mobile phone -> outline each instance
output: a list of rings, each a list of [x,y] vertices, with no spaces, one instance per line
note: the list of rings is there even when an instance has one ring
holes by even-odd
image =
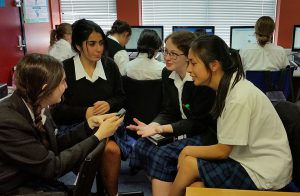
[[[125,115],[126,111],[123,107],[122,109],[119,110],[117,114],[117,116],[119,116],[121,118]]]

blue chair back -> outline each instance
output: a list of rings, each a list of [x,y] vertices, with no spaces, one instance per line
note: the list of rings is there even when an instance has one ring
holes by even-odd
[[[246,71],[246,79],[250,81],[263,92],[265,93],[269,91],[282,91],[286,98],[287,100],[289,96],[290,96],[292,100],[294,99],[292,83],[292,80],[294,68],[292,68],[288,67],[279,71]]]

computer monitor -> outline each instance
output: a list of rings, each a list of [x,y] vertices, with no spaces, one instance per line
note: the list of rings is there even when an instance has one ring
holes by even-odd
[[[208,35],[214,35],[215,29],[215,27],[213,26],[173,26],[172,28],[173,32],[180,30],[188,30],[186,31],[194,32],[199,29],[204,29]]]
[[[131,37],[128,43],[127,43],[125,47],[128,52],[137,52],[137,42],[139,38],[142,31],[146,29],[148,29],[155,30],[161,39],[163,40],[163,26],[131,26],[131,28],[132,32]]]
[[[300,25],[294,25],[293,34],[293,40],[292,47],[292,51],[300,51]]]
[[[239,50],[242,48],[243,48],[249,44],[254,43],[256,43],[255,28],[254,26],[231,26],[230,29],[230,47],[234,49]]]

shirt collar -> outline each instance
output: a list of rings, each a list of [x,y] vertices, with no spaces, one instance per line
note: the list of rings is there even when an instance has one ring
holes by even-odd
[[[175,80],[175,81],[180,80],[181,80],[180,77],[176,71],[173,71],[169,76],[169,78]],[[184,82],[189,81],[193,81],[192,78],[189,73],[186,73],[185,78],[181,81]]]
[[[146,58],[150,60],[155,59],[153,58],[149,59],[148,56],[148,54],[146,53],[138,53],[140,54],[136,57],[139,58]]]
[[[35,119],[34,114],[30,107],[29,106],[22,97],[22,100],[24,103],[29,112],[31,117],[33,121],[34,123],[35,121]],[[41,111],[42,123],[44,126],[47,116],[43,113],[45,112],[45,108],[44,107]]]
[[[75,76],[76,80],[78,80],[85,77],[87,79],[93,82],[99,78],[97,77],[103,78],[101,79],[107,80],[103,67],[101,60],[97,61],[96,67],[93,74],[92,78],[90,78],[84,69],[82,63],[81,63],[79,55],[78,54],[72,59],[74,60],[75,72]]]
[[[118,43],[120,42],[114,37],[110,35],[108,35],[108,39],[109,38],[117,42]]]

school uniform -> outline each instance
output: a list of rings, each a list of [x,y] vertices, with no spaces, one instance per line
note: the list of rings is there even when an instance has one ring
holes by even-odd
[[[107,38],[107,55],[114,60],[114,61],[117,65],[122,76],[125,75],[126,67],[126,65],[129,61],[129,56],[127,53],[127,52],[124,47],[121,46],[118,40],[114,37],[110,35],[108,35]]]
[[[246,189],[262,189],[275,190],[280,189],[287,185],[291,180],[292,170],[292,159],[289,145],[285,129],[280,119],[273,106],[267,97],[249,81],[242,79],[228,92],[225,103],[224,109],[217,122],[217,129],[218,143],[223,144],[232,145],[233,147],[228,160],[215,161],[198,159],[198,166],[201,178],[207,187]],[[231,86],[236,75],[234,73],[231,82]]]
[[[117,111],[122,108],[125,100],[125,94],[123,88],[120,74],[117,65],[109,58],[103,58],[97,62],[93,75],[90,77],[85,71],[78,55],[63,62],[66,76],[66,80],[68,87],[64,93],[63,102],[52,108],[52,114],[55,121],[58,125],[71,125],[79,123],[85,120],[85,117],[87,108],[93,106],[94,103],[98,101],[105,101],[109,103],[110,107],[108,113]]]
[[[132,60],[126,64],[126,75],[131,78],[137,80],[154,80],[161,79],[162,75],[161,77],[162,70],[165,66],[165,64],[156,60],[154,57],[150,59],[148,58],[148,54],[146,53],[141,53],[133,60]]]
[[[27,189],[33,190],[38,189],[43,190],[43,187],[38,187],[44,185],[46,189],[53,186],[53,182],[59,177],[72,170],[78,168],[81,163],[89,152],[95,148],[99,142],[97,138],[92,134],[93,132],[88,126],[87,122],[82,123],[75,127],[66,134],[58,136],[55,125],[48,110],[42,111],[42,120],[47,136],[49,146],[47,149],[41,142],[37,132],[33,124],[33,113],[28,108],[20,96],[14,93],[11,97],[1,103],[0,106],[1,113],[0,114],[0,195],[12,191],[15,193],[22,194],[22,187],[28,187]]]
[[[49,49],[48,54],[54,57],[60,61],[62,62],[63,61],[72,57],[76,55],[77,53],[73,51],[73,50],[70,43],[64,39],[60,39],[52,45]]]
[[[137,169],[144,169],[151,178],[155,178],[164,181],[168,181],[170,182],[174,180],[177,172],[177,161],[179,154],[184,147],[188,145],[196,145],[211,144],[216,142],[214,132],[215,122],[212,118],[209,113],[214,102],[215,96],[215,92],[211,89],[207,87],[198,87],[194,86],[193,82],[188,72],[182,81],[176,72],[172,72],[164,68],[162,73],[163,91],[163,104],[161,112],[153,121],[162,125],[167,124],[171,124],[173,131],[173,135],[176,137],[186,134],[186,138],[182,139],[160,147],[156,146],[145,138],[138,139],[130,156],[130,167]],[[191,105],[189,109],[183,106],[188,104]]]
[[[283,48],[272,43],[268,43],[263,47],[262,47],[257,43],[253,43],[255,44],[250,44],[246,47],[241,49],[239,53],[240,53],[242,63],[245,71],[251,70],[262,71],[276,71],[285,68],[289,63],[287,56]]]

